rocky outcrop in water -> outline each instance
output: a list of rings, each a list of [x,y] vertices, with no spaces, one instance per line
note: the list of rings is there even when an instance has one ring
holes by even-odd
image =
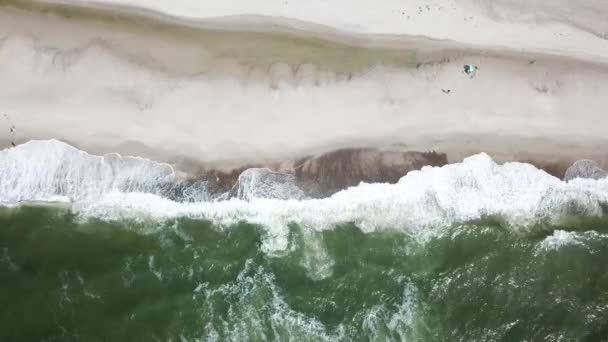
[[[409,171],[416,170],[428,165],[435,166],[442,166],[448,163],[446,153],[407,151],[399,148],[389,149],[359,148],[351,148],[333,151],[319,156],[309,157],[300,160],[296,163],[294,168],[296,180],[299,187],[312,197],[324,197],[349,187],[357,185],[361,182],[372,183],[382,182],[395,183]]]
[[[591,160],[578,160],[571,166],[566,170],[564,177],[564,181],[569,181],[578,178],[599,179],[603,178],[608,177],[608,172],[603,169],[595,162]]]

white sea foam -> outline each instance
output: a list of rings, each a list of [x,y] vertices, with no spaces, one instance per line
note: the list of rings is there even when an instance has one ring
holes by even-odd
[[[335,341],[344,340],[343,331],[339,326],[335,332],[329,332],[323,324],[315,318],[306,315],[294,310],[285,302],[284,298],[275,282],[273,275],[267,272],[261,267],[256,267],[250,258],[233,282],[225,284],[215,289],[210,289],[206,283],[200,284],[194,291],[193,299],[205,306],[208,311],[213,313],[214,309],[212,304],[215,298],[231,297],[238,298],[238,304],[229,306],[226,319],[219,327],[228,340],[238,341],[256,339],[268,340],[268,337],[264,330],[264,310],[259,310],[259,301],[263,302],[266,309],[271,313],[268,322],[275,336],[291,339],[300,340],[303,336],[312,337],[312,340],[325,341]],[[205,329],[205,335],[217,335],[216,329],[209,324]]]
[[[272,171],[266,168],[251,168],[242,172],[239,176],[236,188],[236,197],[245,200],[249,200],[257,198],[292,199],[305,199],[306,195],[295,183],[295,176],[290,174],[286,174]]]
[[[263,248],[267,250],[285,250],[288,245],[288,225],[293,223],[308,229],[318,230],[329,229],[337,224],[354,223],[367,233],[388,228],[401,229],[421,239],[428,238],[449,224],[492,216],[499,216],[514,229],[525,227],[541,222],[554,222],[567,215],[602,216],[608,201],[608,180],[577,179],[566,183],[528,164],[522,163],[497,164],[486,154],[473,155],[460,163],[410,172],[396,184],[361,184],[335,194],[329,198],[304,200],[259,198],[254,196],[215,202],[179,202],[168,199],[157,193],[146,193],[146,188],[174,176],[169,166],[139,159],[112,158],[92,156],[59,142],[31,142],[21,147],[0,152],[0,188],[3,201],[27,201],[67,194],[73,201],[72,208],[84,217],[96,217],[112,220],[128,219],[161,221],[178,217],[199,218],[209,220],[221,226],[228,226],[243,221],[264,226],[268,235]]]
[[[590,252],[594,253],[595,251],[593,244],[603,240],[608,239],[608,234],[600,233],[596,231],[572,231],[556,230],[540,242],[537,247],[535,254],[540,255],[547,252],[556,251],[566,246],[576,246],[588,249]]]
[[[31,141],[17,147],[0,151],[0,202],[40,201],[85,201],[95,199],[112,190],[118,190],[127,192],[138,191],[144,191],[158,187],[161,183],[175,180],[175,174],[171,166],[136,157],[123,157],[117,154],[109,154],[102,157],[88,154],[62,142],[53,140],[49,141]]]
[[[415,325],[416,309],[418,305],[418,292],[416,288],[410,284],[406,283],[403,292],[402,302],[394,307],[388,307],[383,304],[377,305],[368,310],[365,314],[365,318],[363,319],[362,326],[369,336],[373,336],[372,340],[385,340],[385,329],[397,333],[403,341],[409,340],[408,335],[414,333],[415,335]]]
[[[552,235],[548,236],[542,241],[540,245],[540,249],[545,251],[556,250],[563,246],[570,245],[580,245],[582,244],[578,237],[576,232],[570,232],[562,230],[555,230]]]

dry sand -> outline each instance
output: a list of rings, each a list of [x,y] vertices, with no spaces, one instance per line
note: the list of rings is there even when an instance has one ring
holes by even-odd
[[[168,162],[245,163],[294,158],[344,147],[399,145],[418,150],[446,151],[451,162],[482,150],[501,160],[531,160],[540,163],[567,163],[580,158],[591,158],[608,167],[608,41],[604,39],[605,23],[595,17],[605,9],[604,3],[591,1],[586,8],[569,17],[565,1],[534,8],[535,17],[526,16],[514,1],[500,1],[491,6],[477,1],[459,2],[459,10],[476,9],[477,27],[466,24],[445,28],[461,12],[456,11],[447,19],[436,13],[435,20],[402,27],[389,15],[383,27],[380,12],[363,21],[356,6],[337,15],[333,29],[324,13],[315,18],[308,9],[301,9],[299,19],[318,23],[255,16],[233,17],[237,14],[289,16],[282,11],[259,7],[255,14],[244,5],[241,14],[218,6],[206,16],[232,16],[224,19],[187,20],[117,7],[59,7],[32,2],[0,0],[0,109],[17,128],[15,141],[57,138],[94,153],[115,152],[140,155]],[[148,6],[172,15],[198,14],[193,10],[182,13],[162,6],[173,2],[156,1]],[[0,140],[5,148],[13,138],[8,131],[9,120],[1,120]],[[476,76],[470,79],[461,67],[469,62],[480,67]],[[358,28],[348,26],[360,21]]]

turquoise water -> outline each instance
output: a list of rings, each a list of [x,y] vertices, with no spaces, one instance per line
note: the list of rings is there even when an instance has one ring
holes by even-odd
[[[442,228],[440,233],[422,242],[399,230],[365,233],[352,224],[343,224],[321,232],[290,226],[287,250],[270,253],[261,249],[269,231],[263,227],[245,223],[222,228],[205,221],[181,218],[162,221],[107,221],[80,218],[67,208],[36,206],[0,209],[0,300],[2,304],[0,341],[191,341],[196,340],[395,341],[602,341],[608,337],[608,221],[593,219],[573,219],[570,226],[540,227],[520,232],[496,220],[484,220]]]

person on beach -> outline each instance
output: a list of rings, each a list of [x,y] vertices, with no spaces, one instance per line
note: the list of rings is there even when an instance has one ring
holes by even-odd
[[[463,66],[463,68],[465,73],[471,77],[469,78],[474,78],[478,69],[478,67],[474,65],[470,64],[467,64]]]

